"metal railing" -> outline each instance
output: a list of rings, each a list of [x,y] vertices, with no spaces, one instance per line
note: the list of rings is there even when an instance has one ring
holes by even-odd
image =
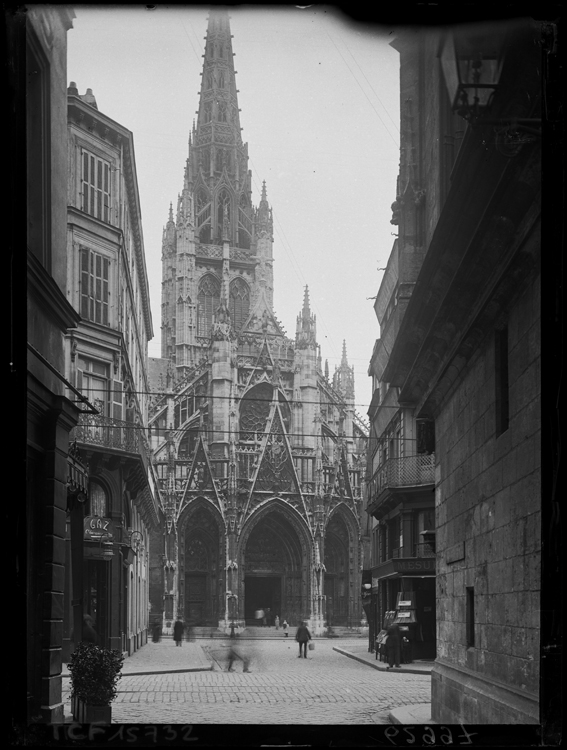
[[[373,482],[374,496],[378,495],[384,488],[391,487],[416,486],[435,483],[435,453],[431,454],[424,454],[388,459],[375,475]]]
[[[141,435],[140,425],[125,421],[114,419],[103,415],[83,414],[79,416],[79,424],[71,431],[70,440],[75,440],[79,443],[104,447],[131,453],[135,453],[147,455],[146,447]]]

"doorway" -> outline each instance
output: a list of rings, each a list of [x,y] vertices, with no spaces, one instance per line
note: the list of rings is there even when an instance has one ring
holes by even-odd
[[[282,579],[278,576],[252,576],[245,576],[245,617],[246,625],[257,625],[258,621],[255,618],[255,612],[261,608],[265,611],[267,618],[267,626],[273,625],[274,618],[277,614],[281,619],[282,583]]]

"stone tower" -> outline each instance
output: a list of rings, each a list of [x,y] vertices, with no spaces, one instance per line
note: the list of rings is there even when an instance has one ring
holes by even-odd
[[[161,533],[152,539],[151,601],[153,617],[162,621],[166,632],[177,616],[192,624],[225,628],[252,625],[256,609],[263,609],[293,624],[306,619],[317,634],[332,620],[334,626],[360,626],[361,510],[366,429],[354,411],[354,382],[344,348],[343,361],[331,383],[323,371],[307,286],[294,339],[288,338],[273,310],[273,222],[264,182],[258,206],[253,206],[247,144],[242,143],[228,13],[215,10],[209,18],[197,121],[191,132],[183,185],[175,216],[171,205],[163,236],[162,325],[162,358],[149,361],[153,392],[159,392],[152,405],[152,449],[163,496],[165,521]]]

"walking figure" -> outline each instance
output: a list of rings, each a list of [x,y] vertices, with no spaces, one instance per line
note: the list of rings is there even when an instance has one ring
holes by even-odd
[[[276,615],[274,619],[275,629],[278,630],[279,630],[279,628],[280,620],[278,615]]]
[[[284,634],[285,637],[288,637],[289,633],[288,632],[288,627],[289,627],[287,622],[284,618],[283,624],[282,622],[282,627]]]
[[[250,656],[246,653],[242,653],[236,650],[234,643],[231,643],[229,651],[227,671],[230,672],[234,671],[233,666],[234,662],[238,660],[242,661],[243,665],[243,672],[248,673],[252,670],[249,669],[250,660]]]
[[[174,624],[173,635],[175,641],[177,646],[181,647],[182,645],[183,634],[184,630],[184,626],[182,621],[178,619]]]
[[[303,621],[302,621],[299,626],[296,633],[296,640],[299,645],[299,653],[298,658],[302,657],[307,659],[307,644],[311,639],[311,635],[308,629]]]
[[[160,642],[161,638],[161,624],[157,621],[153,624],[152,637],[153,642]]]

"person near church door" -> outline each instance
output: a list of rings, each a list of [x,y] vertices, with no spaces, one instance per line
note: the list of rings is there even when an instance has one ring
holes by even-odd
[[[307,658],[307,644],[311,639],[311,635],[307,627],[303,621],[302,621],[299,626],[296,633],[296,640],[299,645],[299,653],[298,658],[302,657]]]
[[[284,634],[285,637],[288,637],[289,633],[288,634],[288,629],[289,627],[287,622],[284,618],[283,624],[282,622],[282,627]]]
[[[274,619],[274,623],[276,631],[277,630],[279,630],[280,620],[278,615],[276,615]]]
[[[184,629],[184,625],[182,621],[178,619],[174,624],[173,635],[176,645],[177,646],[182,646],[182,642]]]

